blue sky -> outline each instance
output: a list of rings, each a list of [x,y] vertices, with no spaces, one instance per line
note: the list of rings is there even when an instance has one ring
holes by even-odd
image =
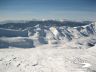
[[[25,20],[40,19],[62,19],[77,20],[95,20],[96,18],[96,0],[0,0],[0,20]]]

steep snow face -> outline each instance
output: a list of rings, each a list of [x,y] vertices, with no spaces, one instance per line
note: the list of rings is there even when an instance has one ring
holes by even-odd
[[[57,37],[58,33],[57,29],[55,27],[51,27],[50,30],[55,36],[56,37]]]
[[[20,42],[23,42],[22,40],[25,40],[25,44],[27,41],[29,42],[31,41],[31,43],[29,44],[28,43],[27,48],[28,46],[29,45],[29,47],[31,47],[34,45],[36,46],[46,44],[58,45],[59,46],[58,44],[66,44],[63,46],[67,46],[72,47],[71,45],[72,43],[74,47],[77,47],[78,44],[80,47],[81,48],[83,47],[81,47],[83,45],[87,46],[85,45],[89,45],[91,46],[95,44],[96,40],[95,42],[96,38],[95,36],[96,34],[96,23],[92,23],[87,25],[82,26],[72,27],[65,26],[61,26],[57,25],[58,26],[51,26],[53,25],[48,26],[40,24],[35,25],[31,27],[30,25],[30,27],[26,27],[26,29],[22,30],[22,29],[20,30],[0,28],[0,41],[2,45],[0,45],[2,48],[5,44],[5,48],[6,47],[12,44],[13,46],[17,46],[16,45],[16,43],[19,43],[19,41],[18,42],[17,40],[20,40],[17,38],[19,37],[21,37]],[[16,39],[17,39],[15,45],[13,45],[14,42],[12,42],[8,43],[10,42],[6,39],[8,39],[9,36],[11,41],[11,36],[12,37],[14,37],[14,39],[12,39],[14,41],[16,37]],[[87,38],[87,42],[86,42],[83,44],[82,45],[83,40],[81,39],[84,39],[86,41]],[[17,45],[18,48],[19,47],[24,47],[23,43],[19,45],[22,45],[20,46]],[[6,38],[2,40],[2,37],[6,37]],[[27,40],[23,37],[26,37],[28,40]],[[92,41],[91,44],[90,43],[90,41]],[[32,46],[31,46],[30,45],[32,43]]]

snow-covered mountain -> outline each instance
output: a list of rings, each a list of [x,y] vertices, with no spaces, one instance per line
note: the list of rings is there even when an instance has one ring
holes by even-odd
[[[0,27],[0,47],[11,47],[9,46],[16,47],[21,47],[25,48],[30,47],[30,48],[43,45],[48,44],[54,46],[58,46],[56,47],[60,46],[64,47],[68,46],[74,48],[72,47],[78,48],[82,48],[84,45],[86,49],[87,48],[91,46],[95,46],[94,45],[96,42],[96,36],[95,38],[96,32],[96,22],[92,22],[88,21],[81,22],[65,21],[64,22],[48,20],[49,21],[31,21],[24,23],[11,23],[1,24]]]
[[[96,32],[96,22],[88,22],[90,21],[84,22],[76,22],[66,21],[62,22],[56,21],[29,21],[31,22],[21,23],[13,23],[1,24],[0,27],[0,72],[96,72]],[[20,49],[22,48],[28,48],[26,49]]]

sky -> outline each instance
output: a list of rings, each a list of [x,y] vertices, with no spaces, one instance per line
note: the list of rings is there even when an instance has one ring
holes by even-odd
[[[37,20],[46,19],[54,19],[61,20],[65,19],[72,20],[96,20],[96,0],[0,0],[0,21],[7,20],[26,20],[39,19]]]

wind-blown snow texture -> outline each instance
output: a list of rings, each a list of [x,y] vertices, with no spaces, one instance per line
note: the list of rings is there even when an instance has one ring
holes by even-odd
[[[69,46],[70,47],[81,48],[85,46],[85,48],[87,48],[91,46],[95,46],[94,45],[96,42],[96,36],[95,38],[96,32],[96,26],[95,22],[90,22],[86,21],[84,22],[80,22],[64,21],[65,22],[55,21],[50,20],[48,21],[33,21],[22,23],[12,23],[0,24],[0,48],[9,48],[10,46],[14,47],[27,48],[31,48],[42,45],[47,44],[55,46],[58,45],[56,46],[61,46],[65,48],[65,47]],[[63,44],[64,46],[61,45]]]

